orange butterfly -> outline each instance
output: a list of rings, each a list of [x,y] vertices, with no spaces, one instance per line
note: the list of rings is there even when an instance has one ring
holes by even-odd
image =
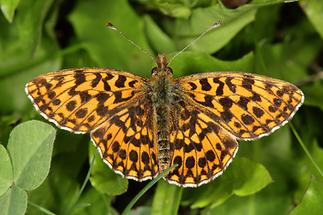
[[[164,55],[157,55],[157,66],[152,71],[151,79],[144,78],[125,72],[108,69],[70,69],[39,76],[27,83],[25,89],[28,96],[41,115],[61,128],[76,133],[90,133],[92,140],[98,148],[103,160],[116,172],[128,178],[140,181],[152,178],[169,166],[176,164],[178,166],[164,178],[170,183],[186,187],[195,187],[207,183],[222,173],[232,160],[238,149],[237,140],[253,140],[270,134],[291,119],[303,102],[304,98],[302,91],[292,84],[279,80],[253,74],[229,72],[225,73],[218,72],[197,74],[175,79]]]

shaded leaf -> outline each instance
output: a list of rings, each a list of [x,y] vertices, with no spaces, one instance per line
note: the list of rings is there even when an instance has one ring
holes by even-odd
[[[234,10],[224,8],[219,5],[215,5],[205,8],[198,8],[193,11],[190,19],[188,20],[177,19],[172,28],[174,29],[174,37],[178,47],[183,47],[198,36],[210,26],[216,22],[222,23],[221,26],[211,31],[202,38],[199,41],[192,45],[191,49],[201,52],[208,53],[212,53],[220,49],[226,44],[245,26],[249,23],[253,21],[255,16],[256,11],[256,7],[248,6],[244,6]]]
[[[0,16],[0,26],[1,30],[0,39],[1,46],[0,47],[0,75],[8,74],[8,71],[12,71],[9,67],[14,67],[18,64],[20,64],[30,60],[34,53],[37,47],[40,43],[41,34],[42,32],[43,22],[49,8],[54,0],[32,1],[34,0],[25,0],[20,2],[18,8],[19,12],[15,17],[15,21],[11,24],[4,20],[4,17]]]
[[[292,211],[290,214],[294,215],[313,214],[321,214],[323,210],[323,203],[322,205],[323,199],[323,194],[322,192],[323,188],[323,184],[314,180],[312,180],[309,186],[304,195],[302,202],[294,209]]]
[[[303,1],[298,1],[305,12],[307,16],[317,31],[320,35],[323,40],[323,27],[322,23],[323,17],[322,10],[323,12],[323,2],[320,0],[301,0]]]
[[[5,194],[0,197],[0,210],[2,215],[24,215],[27,208],[27,193],[23,190],[16,186],[12,186]]]
[[[113,215],[117,215],[118,213],[110,206],[112,198],[99,192],[92,188],[86,192],[85,192],[77,205],[76,209],[73,214],[84,215],[95,215],[100,214]]]
[[[61,60],[59,57],[52,57],[53,53],[57,52],[57,44],[52,40],[48,38],[43,38],[42,43],[37,49],[35,53],[35,58],[24,61],[24,64],[17,63],[11,72],[10,75],[0,76],[0,89],[1,93],[0,108],[0,113],[23,112],[28,104],[30,109],[33,108],[31,104],[24,91],[24,87],[26,83],[36,76],[42,74],[58,70],[60,68]],[[25,65],[33,61],[37,61],[36,59],[43,57],[45,54],[49,57],[36,64],[29,67],[25,67]],[[14,91],[12,86],[15,86]],[[5,71],[8,72],[8,70]]]
[[[235,61],[226,61],[215,58],[207,54],[203,53],[189,52],[185,52],[180,55],[175,59],[171,65],[174,73],[174,76],[178,77],[186,75],[194,74],[195,73],[210,72],[229,71],[252,72],[253,66],[254,54],[250,53]]]
[[[323,92],[323,84],[322,84],[318,81],[316,81],[316,82],[312,84],[307,86],[303,86],[302,89],[304,91],[305,97],[305,104],[308,105],[317,107],[323,110],[323,102],[322,98]]]
[[[6,149],[5,148],[4,146],[0,144],[0,171],[1,169],[0,176],[0,196],[1,196],[8,190],[10,186],[13,182],[13,177],[11,161]]]
[[[117,174],[110,169],[102,160],[97,150],[93,145],[94,144],[90,144],[90,151],[89,149],[90,157],[90,162],[93,158],[94,155],[95,157],[91,171],[90,181],[93,187],[95,187],[99,192],[104,193],[110,195],[119,195],[127,191],[128,185],[128,180]]]
[[[80,0],[69,17],[79,40],[92,58],[100,67],[117,68],[130,71],[143,75],[149,75],[152,63],[151,59],[142,53],[128,42],[115,31],[112,30],[105,27],[105,24],[110,21],[119,28],[122,32],[141,46],[146,49],[148,49],[148,47],[142,27],[143,23],[131,8],[130,8],[127,1],[112,0],[108,1],[102,0],[96,0],[95,5],[97,7],[93,7],[91,2],[84,0]],[[127,18],[120,16],[120,14],[126,14]]]
[[[191,203],[191,208],[200,208],[205,207],[212,204],[214,207],[221,204],[234,194],[241,196],[250,195],[259,191],[265,187],[272,182],[271,176],[262,164],[252,161],[246,158],[242,158],[236,157],[230,167],[223,173],[223,175],[208,184],[201,187],[193,190],[194,194],[193,196],[189,194],[189,190],[184,190],[184,194],[186,203]]]

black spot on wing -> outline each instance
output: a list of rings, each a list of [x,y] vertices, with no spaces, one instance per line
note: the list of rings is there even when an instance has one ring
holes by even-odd
[[[200,84],[201,84],[203,92],[204,91],[209,91],[211,89],[211,85],[209,83],[207,78],[203,78],[199,80]]]

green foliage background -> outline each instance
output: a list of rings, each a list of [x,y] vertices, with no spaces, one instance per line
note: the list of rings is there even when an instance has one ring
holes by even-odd
[[[106,22],[111,21],[131,39],[154,54],[165,53],[171,56],[195,38],[217,20],[224,24],[207,34],[187,51],[175,59],[172,66],[175,76],[211,71],[243,71],[266,75],[295,83],[305,92],[305,103],[296,115],[292,122],[300,137],[299,142],[288,125],[270,136],[251,143],[240,142],[240,150],[230,167],[216,180],[197,189],[176,187],[161,180],[142,197],[130,213],[135,214],[314,214],[321,214],[323,210],[323,138],[322,134],[323,104],[323,42],[323,0],[303,0],[286,3],[281,0],[253,0],[234,9],[227,8],[220,1],[212,0],[57,0],[0,0],[1,11],[0,20],[0,211],[7,214],[117,214],[123,211],[130,201],[148,182],[140,183],[124,179],[104,165],[86,135],[75,135],[58,129],[53,148],[55,133],[53,127],[38,121],[27,121],[33,119],[43,120],[34,109],[24,93],[24,84],[37,75],[72,67],[96,67],[117,68],[148,77],[154,64],[149,57],[140,52],[116,32],[105,28]],[[85,183],[87,177],[90,183]]]

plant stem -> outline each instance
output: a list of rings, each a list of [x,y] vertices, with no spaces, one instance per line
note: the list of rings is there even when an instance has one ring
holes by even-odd
[[[52,212],[47,209],[40,206],[30,201],[28,201],[28,204],[36,208],[46,214],[51,215],[56,215],[56,214]]]
[[[290,126],[294,134],[304,151],[307,156],[311,162],[318,172],[323,179],[323,172],[315,161],[306,147],[304,143],[298,134],[292,123],[290,123]]]
[[[122,213],[122,215],[128,215],[131,209],[135,204],[150,188],[158,181],[163,177],[166,175],[178,165],[174,165],[166,169],[160,174],[145,186],[131,201],[127,206]]]

